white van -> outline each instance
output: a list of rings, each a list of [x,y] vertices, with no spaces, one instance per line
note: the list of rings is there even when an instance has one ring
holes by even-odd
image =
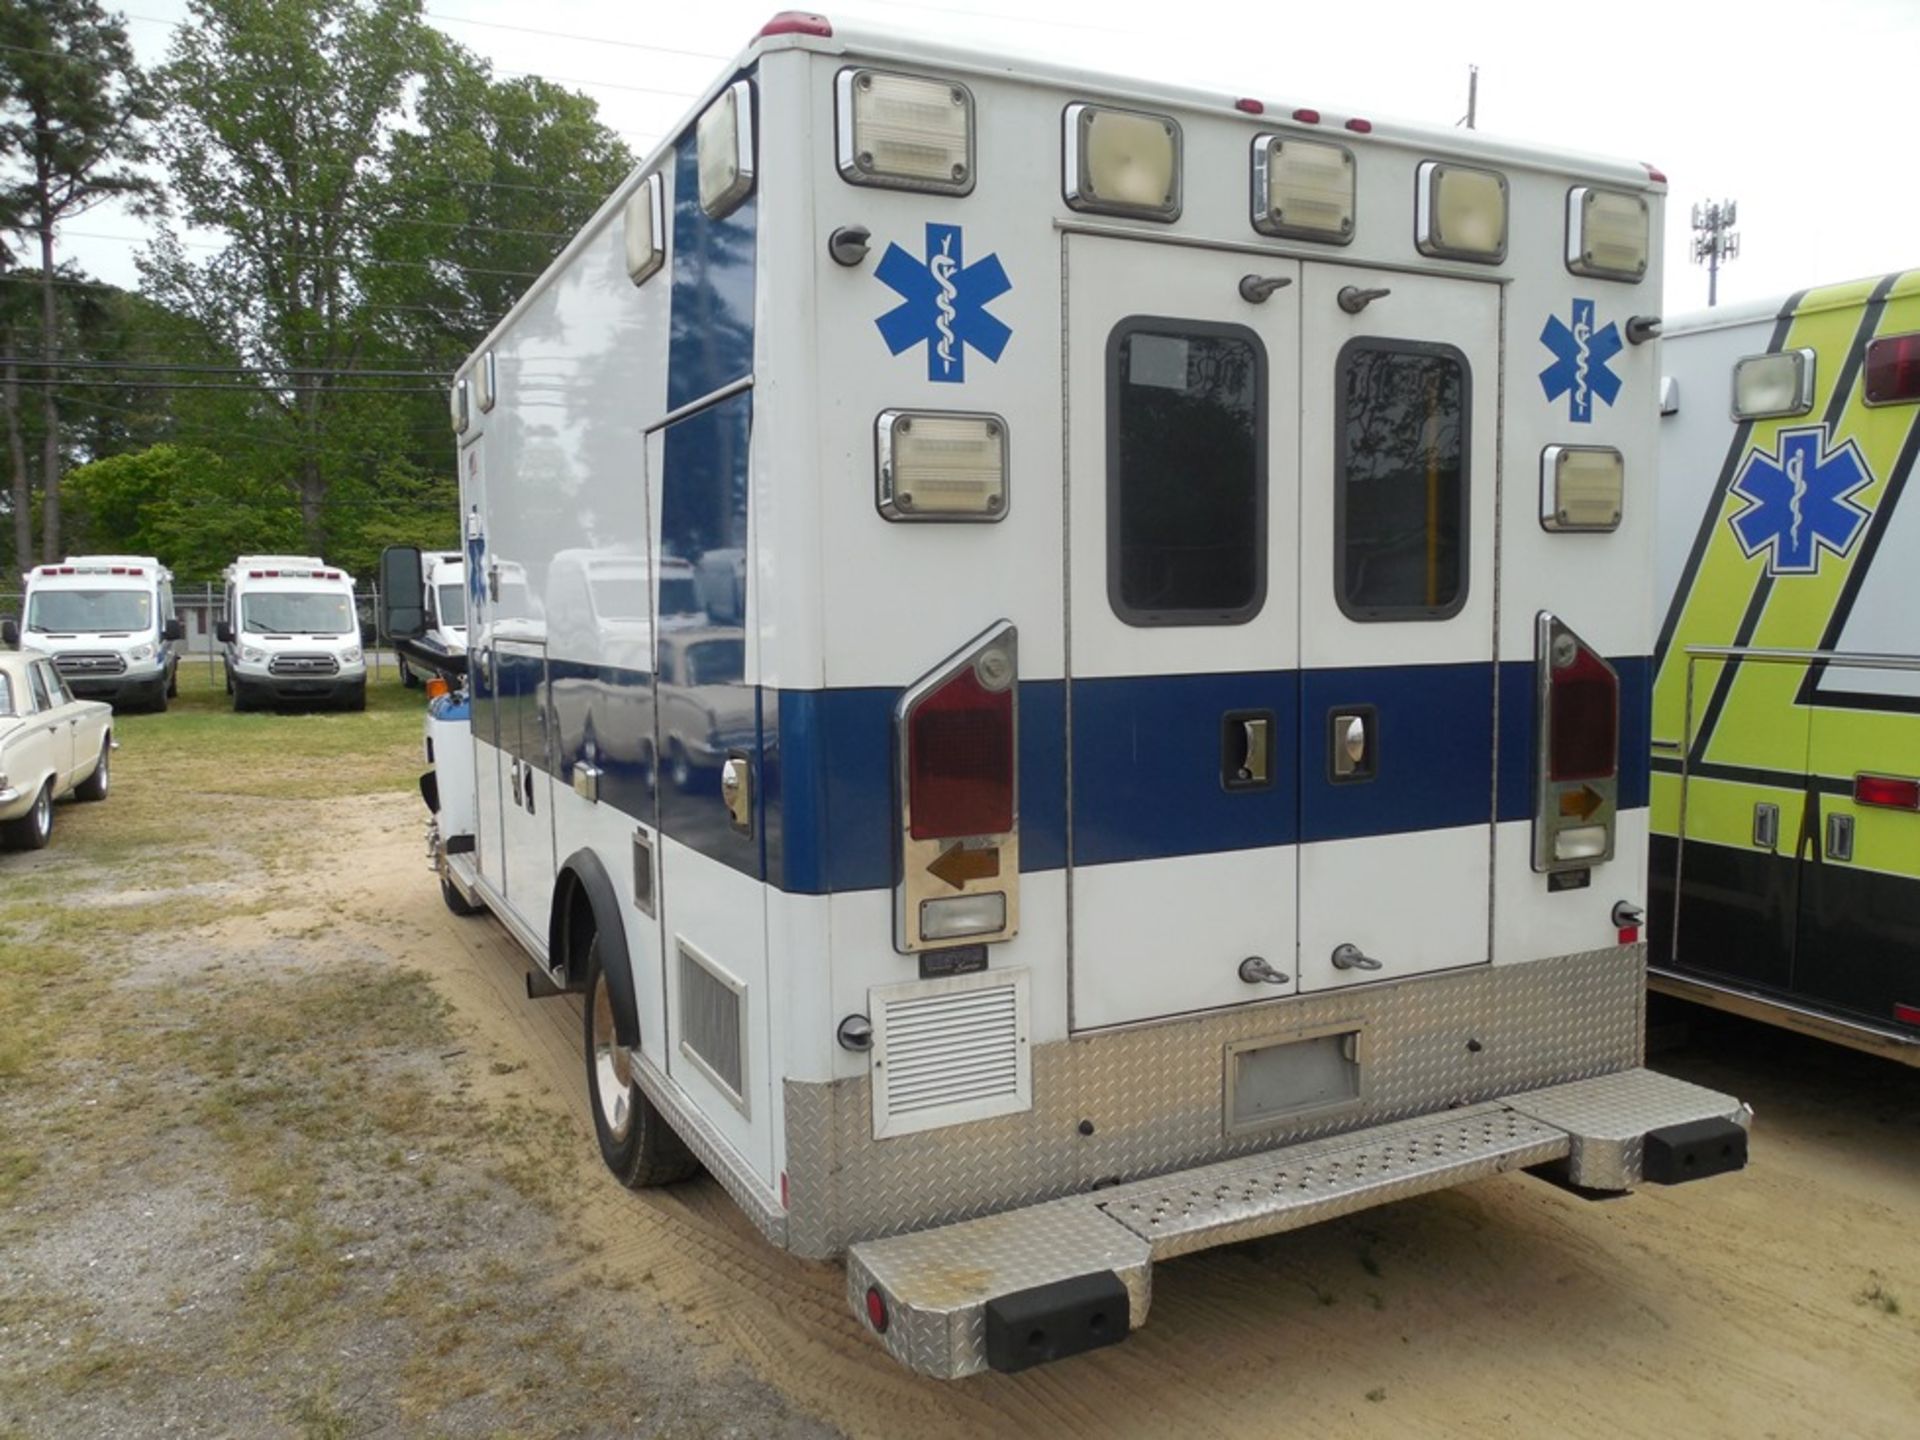
[[[174,612],[171,572],[150,556],[77,556],[35,567],[27,576],[23,625],[25,644],[50,656],[67,687],[77,696],[107,700],[118,709],[141,708],[164,710],[177,689],[178,646],[185,633]]]
[[[468,694],[429,708],[435,860],[454,908],[484,905],[531,955],[537,989],[579,992],[591,1111],[603,1158],[625,1184],[662,1184],[704,1164],[766,1237],[802,1257],[845,1256],[852,1309],[893,1356],[939,1377],[1017,1368],[1117,1341],[1145,1320],[1157,1261],[1522,1167],[1593,1192],[1738,1169],[1747,1154],[1742,1102],[1642,1066],[1654,449],[1663,177],[1639,164],[945,46],[790,13],[748,46],[458,370],[451,398],[473,601]],[[382,557],[389,634],[419,633],[419,552]]]
[[[467,648],[467,603],[465,558],[459,551],[422,552],[426,629],[415,643],[433,650],[463,667]],[[408,688],[418,688],[423,682],[417,664],[411,665],[405,653],[398,657],[398,668],[402,684]]]
[[[352,710],[365,709],[366,667],[351,575],[312,556],[258,555],[238,557],[223,573],[225,618],[215,630],[223,649],[227,688],[237,711],[269,704],[302,701],[330,702]]]

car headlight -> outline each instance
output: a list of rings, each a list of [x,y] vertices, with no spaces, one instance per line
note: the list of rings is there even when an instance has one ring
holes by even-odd
[[[154,653],[154,646],[150,644],[140,644],[130,649],[127,653],[127,659],[131,662],[141,662],[151,658]]]
[[[341,658],[343,663],[350,664],[358,663],[362,658],[362,650],[357,646],[348,648],[342,652]]]
[[[266,651],[252,647],[243,646],[240,650],[240,657],[243,662],[252,663],[263,663],[269,658]]]

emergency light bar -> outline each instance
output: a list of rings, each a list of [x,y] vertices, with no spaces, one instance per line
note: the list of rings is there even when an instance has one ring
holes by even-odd
[[[699,202],[706,215],[718,219],[733,211],[752,190],[754,182],[752,85],[745,79],[733,82],[703,113],[696,124],[696,144]]]
[[[1620,451],[1609,447],[1563,446],[1547,446],[1542,453],[1540,523],[1548,532],[1610,532],[1617,529],[1621,519],[1624,482],[1624,460]]]
[[[1508,182],[1499,172],[1427,160],[1418,167],[1416,201],[1416,247],[1424,256],[1499,264],[1506,256]]]
[[[145,573],[144,567],[114,566],[97,565],[93,566],[52,565],[40,565],[32,572],[38,577],[81,575],[107,575],[133,577],[142,577]]]
[[[306,578],[328,580],[345,580],[345,573],[334,570],[273,569],[249,570],[248,579],[279,578]]]
[[[1181,214],[1181,129],[1171,116],[1074,103],[1064,111],[1064,199],[1074,210],[1172,222]]]
[[[1732,416],[1736,421],[1804,415],[1813,408],[1817,354],[1810,347],[1746,357],[1735,362],[1732,383]]]
[[[1649,207],[1643,194],[1576,186],[1568,192],[1566,267],[1577,275],[1637,282],[1645,276],[1649,260]]]
[[[862,69],[845,69],[836,78],[837,169],[848,183],[962,195],[974,189],[974,104],[970,90],[957,82]]]
[[[1355,168],[1352,153],[1342,145],[1297,139],[1276,134],[1257,136],[1253,143],[1253,227],[1264,234],[1313,240],[1342,245],[1350,243],[1354,234]]]
[[[655,173],[647,176],[627,199],[624,210],[624,239],[626,266],[631,282],[638,286],[662,268],[665,259],[664,240],[665,229],[662,175]]]

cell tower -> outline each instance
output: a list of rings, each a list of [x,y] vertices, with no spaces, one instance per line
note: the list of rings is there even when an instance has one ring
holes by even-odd
[[[1706,263],[1709,273],[1709,308],[1717,304],[1717,275],[1721,264],[1738,258],[1740,235],[1732,229],[1737,219],[1737,201],[1727,200],[1699,202],[1692,207],[1691,224],[1694,235],[1692,257],[1694,263]]]

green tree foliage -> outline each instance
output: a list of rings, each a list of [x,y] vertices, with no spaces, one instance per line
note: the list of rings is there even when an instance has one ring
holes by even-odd
[[[68,476],[68,494],[73,510],[74,548],[79,552],[152,554],[161,557],[182,580],[210,580],[241,551],[286,551],[299,548],[302,522],[296,502],[283,487],[258,480],[210,449],[161,444],[95,461],[77,468]]]
[[[143,128],[158,112],[153,89],[135,63],[123,22],[92,0],[0,0],[0,225],[24,238],[38,254],[40,269],[37,364],[22,367],[55,378],[65,323],[55,255],[56,227],[108,199],[139,202],[153,193],[153,182],[138,168],[151,152]],[[63,448],[58,386],[39,382],[42,554],[55,559],[61,551],[60,488]],[[16,444],[21,385],[16,371],[1,391],[9,407],[13,507],[18,545],[27,489],[24,453]]]

